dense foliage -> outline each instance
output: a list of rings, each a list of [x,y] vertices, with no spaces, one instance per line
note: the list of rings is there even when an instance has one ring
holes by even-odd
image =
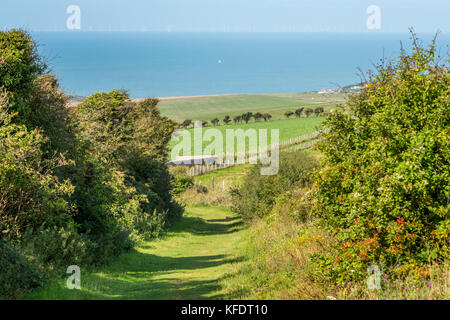
[[[424,49],[413,34],[413,52],[408,56],[404,51],[396,62],[384,62],[372,76],[366,89],[351,98],[346,108],[330,115],[325,124],[331,130],[320,148],[324,155],[323,167],[318,174],[316,181],[317,202],[314,210],[336,236],[339,246],[336,254],[321,257],[322,264],[332,276],[342,280],[365,275],[368,265],[376,264],[382,267],[391,267],[400,272],[423,272],[423,266],[433,261],[438,262],[449,258],[450,222],[448,209],[450,192],[450,78],[446,62],[437,57],[435,45]]]
[[[25,102],[31,95],[33,83],[37,76],[41,75],[45,69],[45,65],[36,52],[36,45],[32,40],[25,32],[18,30],[13,30],[9,32],[0,32],[0,59],[1,63],[0,72],[0,84],[8,93],[11,107],[13,111],[19,112],[19,117],[27,117],[32,111],[31,107]]]
[[[113,205],[111,209],[113,214],[133,229],[146,230],[146,237],[151,237],[158,234],[163,223],[176,220],[181,212],[181,208],[172,200],[170,192],[172,187],[170,183],[171,178],[164,161],[167,154],[166,145],[176,124],[161,116],[156,106],[159,100],[149,99],[139,103],[131,103],[126,101],[129,97],[125,92],[113,91],[109,93],[98,93],[88,98],[72,111],[80,138],[87,141],[89,151],[97,161],[90,164],[88,170],[93,171],[96,178],[103,178],[98,173],[103,172],[111,177],[103,177],[108,180],[115,179],[114,185],[107,189],[101,180],[90,179],[85,187],[80,189],[80,198],[82,198],[80,217],[92,216],[92,212],[99,211],[99,217],[104,209],[96,204],[97,199],[90,198],[90,189],[97,188],[107,197],[111,196],[120,202],[108,200],[105,204],[109,203]],[[87,231],[94,226],[103,227],[102,218],[98,221],[91,221]],[[112,171],[106,167],[105,163],[121,171]],[[150,225],[144,226],[141,221],[148,221]]]
[[[277,175],[267,176],[263,176],[260,171],[261,165],[254,166],[244,180],[241,186],[232,190],[233,210],[241,215],[246,220],[258,217],[262,217],[270,213],[279,195],[297,188],[305,187],[312,180],[312,171],[316,168],[317,164],[314,159],[303,152],[297,151],[296,152],[282,153],[280,158],[279,171]]]
[[[10,248],[0,239],[0,297],[5,297],[7,298],[16,296],[18,290],[29,289],[38,287],[42,285],[43,279],[35,269],[21,256],[16,252]]]
[[[172,198],[171,176],[165,164],[166,146],[176,124],[161,115],[156,107],[159,100],[149,99],[139,103],[130,103],[127,94],[121,91],[94,94],[76,108],[66,108],[67,102],[54,77],[46,73],[45,65],[37,54],[33,40],[24,31],[0,32],[0,226],[2,267],[9,276],[0,278],[0,296],[12,297],[20,291],[40,284],[42,276],[64,271],[70,265],[88,266],[102,264],[132,247],[135,240],[157,237],[165,227],[180,217],[182,209]]]

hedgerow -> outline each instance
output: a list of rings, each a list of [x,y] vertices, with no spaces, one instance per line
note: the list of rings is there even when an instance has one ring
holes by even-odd
[[[38,273],[38,279],[62,274],[69,265],[88,267],[103,264],[133,247],[136,241],[153,238],[161,234],[162,230],[181,216],[182,208],[172,198],[171,177],[165,164],[167,153],[166,146],[176,124],[159,114],[156,98],[138,103],[127,102],[129,95],[121,91],[94,94],[76,108],[68,108],[66,98],[54,76],[47,73],[46,65],[36,51],[36,44],[25,31],[0,32],[0,241],[3,240],[1,250],[13,258],[1,261],[8,275],[16,269],[19,274],[9,279],[0,277],[0,297],[14,297],[19,292],[40,285],[43,281],[36,281],[30,270]]]
[[[393,62],[383,62],[371,76],[367,88],[360,93],[351,97],[346,107],[329,115],[325,124],[329,129],[329,133],[319,148],[324,155],[323,166],[316,176],[315,183],[316,201],[314,211],[337,238],[337,253],[320,257],[320,262],[327,273],[340,281],[367,276],[366,270],[369,265],[376,264],[381,268],[391,267],[400,274],[412,272],[424,272],[423,267],[431,262],[440,263],[449,258],[450,224],[448,207],[450,191],[450,106],[448,61],[438,57],[434,41],[429,48],[424,48],[413,33],[413,46],[411,54],[402,53],[398,60]]]

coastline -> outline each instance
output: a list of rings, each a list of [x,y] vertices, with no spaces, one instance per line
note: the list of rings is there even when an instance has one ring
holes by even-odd
[[[180,96],[151,97],[141,98],[132,98],[125,100],[128,102],[141,102],[147,99],[157,99],[161,101],[174,100],[183,99],[217,97],[221,97],[241,95],[275,95],[278,93],[229,93],[227,94],[216,94],[202,95]],[[349,93],[344,90],[351,91],[358,91],[365,87],[363,86],[362,82],[361,84],[345,86],[345,87],[337,89],[323,89],[320,91],[312,91],[298,92],[294,94],[307,94],[309,93],[322,94],[347,93]],[[71,99],[72,95],[68,95],[69,101],[67,104],[68,107],[74,107],[82,103],[85,97],[80,96],[76,96],[76,100]],[[287,94],[285,93],[279,93],[277,94]]]
[[[183,96],[177,96],[157,97],[153,97],[159,100],[171,100],[182,99],[195,98],[208,97],[229,96],[238,95],[236,94],[214,94],[210,95],[203,95]],[[146,97],[148,98],[136,98],[128,99],[125,101],[134,102],[141,102],[147,99],[151,99],[152,97]],[[82,103],[82,101],[69,101],[67,105],[69,107],[74,107]]]

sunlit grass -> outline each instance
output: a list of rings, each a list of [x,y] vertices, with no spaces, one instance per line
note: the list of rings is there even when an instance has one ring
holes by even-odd
[[[30,293],[23,298],[27,299],[206,299],[219,299],[227,293],[221,289],[220,281],[225,275],[233,270],[232,266],[241,263],[242,257],[240,249],[243,237],[246,232],[239,218],[225,209],[206,207],[189,207],[181,221],[170,230],[163,238],[142,244],[133,251],[123,255],[112,264],[96,270],[82,270],[81,277],[81,290],[70,290],[66,288],[66,278],[59,279],[44,288]]]
[[[270,145],[276,142],[272,140],[271,129],[277,129],[279,133],[279,142],[281,142],[315,132],[320,128],[320,124],[325,120],[325,117],[313,117],[307,118],[303,117],[301,118],[295,118],[283,120],[263,122],[265,121],[255,122],[251,122],[247,124],[228,125],[218,126],[214,128],[220,130],[223,141],[223,152],[226,152],[226,134],[227,130],[233,130],[242,129],[244,132],[248,130],[255,130],[256,135],[259,143],[259,130],[263,129],[267,129],[267,144]],[[189,131],[191,138],[191,154],[195,154],[194,146],[195,142],[202,140],[203,153],[205,149],[212,141],[206,141],[202,136],[194,134],[194,129],[190,128]],[[169,148],[173,148],[178,143],[183,142],[181,137],[179,140],[174,139],[169,143]],[[246,138],[245,151],[254,151],[254,149],[250,150],[248,137]],[[203,136],[207,129],[212,127],[207,127],[202,130]],[[235,151],[237,151],[237,142],[235,142]]]

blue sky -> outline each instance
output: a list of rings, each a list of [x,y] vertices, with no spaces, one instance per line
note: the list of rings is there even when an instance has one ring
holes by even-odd
[[[0,28],[22,27],[32,31],[66,31],[66,21],[68,17],[66,10],[69,5],[78,5],[81,10],[81,31],[169,31],[180,32],[219,32],[223,31],[242,32],[254,31],[259,32],[366,32],[406,32],[411,25],[419,32],[434,32],[439,30],[444,33],[450,32],[450,1],[445,0],[270,0],[1,0]],[[378,5],[381,10],[381,30],[367,30],[366,23],[368,16],[366,10],[371,5]]]

